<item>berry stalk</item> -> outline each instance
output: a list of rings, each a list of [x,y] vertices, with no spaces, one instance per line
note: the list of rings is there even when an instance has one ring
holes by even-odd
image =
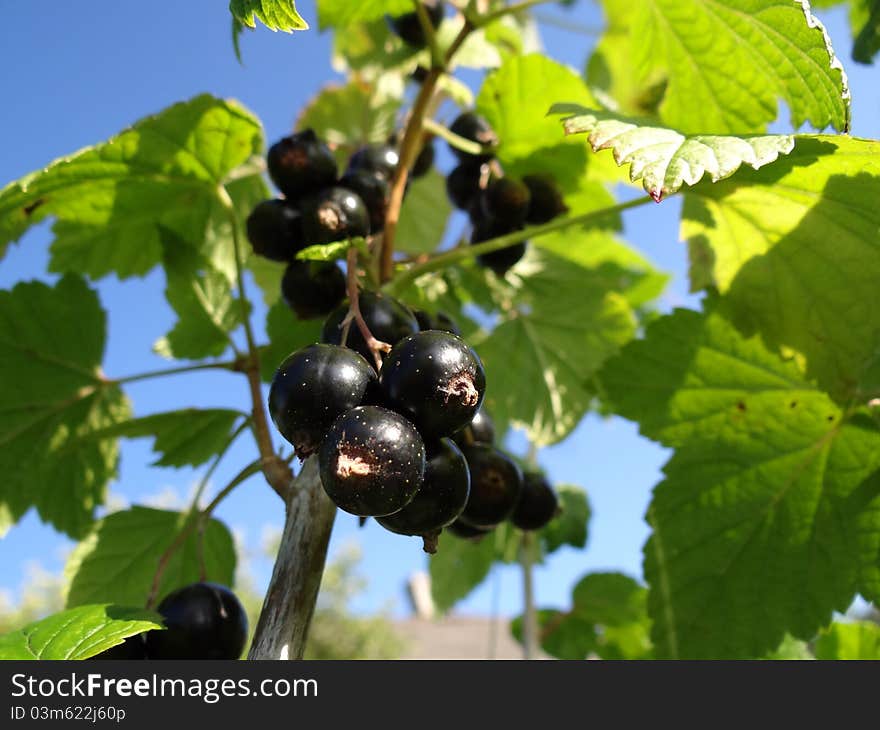
[[[364,319],[360,309],[357,270],[358,259],[356,247],[352,247],[348,250],[346,259],[347,265],[346,290],[349,301],[349,312],[343,324],[342,345],[346,343],[352,321],[356,324],[365,342],[372,353],[378,372],[382,368],[381,352],[387,353],[391,349],[391,345],[374,337]]]

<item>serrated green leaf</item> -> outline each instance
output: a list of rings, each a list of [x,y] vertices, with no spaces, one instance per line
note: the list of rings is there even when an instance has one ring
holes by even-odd
[[[341,166],[346,164],[348,156],[360,146],[370,143],[384,143],[394,130],[400,101],[379,96],[374,87],[357,81],[352,81],[345,85],[331,84],[323,88],[302,111],[296,123],[297,129],[313,129],[318,136],[334,148]]]
[[[776,661],[783,660],[810,660],[815,658],[811,652],[807,643],[786,635],[780,645],[763,659]]]
[[[163,628],[161,616],[145,609],[126,608],[112,605],[86,605],[55,614],[0,637],[0,660],[80,660],[87,659],[121,643],[124,639],[142,632]]]
[[[817,660],[880,660],[880,626],[872,622],[862,621],[849,623],[835,623],[823,631],[816,640],[814,649]]]
[[[692,287],[715,286],[725,295],[725,307],[745,332],[760,332],[767,344],[801,353],[806,359],[808,375],[842,401],[854,395],[880,393],[878,346],[880,342],[880,308],[873,305],[880,268],[880,143],[844,137],[799,137],[791,155],[759,171],[743,170],[732,179],[713,185],[701,185],[687,191],[683,212],[682,235],[690,247]]]
[[[638,0],[630,4],[632,61],[641,80],[655,78],[659,68],[668,74],[668,85],[658,111],[663,122],[686,133],[740,133],[762,132],[776,117],[780,98],[788,104],[793,128],[808,122],[818,130],[832,125],[838,131],[848,130],[850,117],[850,96],[845,74],[823,26],[811,13],[806,0],[733,0],[723,3],[712,0]]]
[[[110,602],[126,605],[143,605],[149,595],[159,559],[192,517],[182,513],[135,506],[127,510],[111,514],[97,522],[92,533],[76,546],[65,567],[65,575],[70,581],[66,601],[68,606],[100,602]],[[229,586],[233,585],[236,557],[232,536],[224,524],[213,518],[206,523],[202,539],[195,528],[168,561],[157,592],[160,598],[177,588],[202,579],[200,553],[203,557],[206,580]]]
[[[540,535],[545,553],[551,553],[565,545],[581,549],[586,546],[588,534],[588,526],[591,515],[591,511],[586,492],[580,486],[564,485],[555,485],[560,507],[560,514],[552,520],[541,530]]]
[[[576,187],[587,166],[587,153],[575,139],[565,137],[553,118],[547,116],[547,111],[554,103],[563,100],[586,106],[595,106],[595,102],[583,81],[574,71],[542,55],[532,54],[525,56],[507,58],[499,69],[488,75],[477,97],[477,111],[487,119],[500,139],[496,155],[508,174],[520,176],[530,173],[550,172],[563,188]]]
[[[859,63],[868,64],[872,63],[875,55],[880,51],[880,0],[851,0],[850,19],[853,29],[854,43],[852,55],[853,59]]]
[[[553,609],[539,609],[536,613],[541,648],[549,655],[564,660],[585,660],[597,649],[598,639],[596,628],[592,623],[582,620],[579,616]],[[517,641],[522,642],[523,616],[518,616],[511,621],[511,633]]]
[[[0,193],[0,255],[31,226],[50,217],[55,219],[50,268],[54,271],[83,273],[97,279],[115,271],[121,278],[145,274],[162,260],[161,236],[164,228],[172,231],[214,263],[219,270],[225,269],[215,258],[228,262],[229,251],[213,251],[205,231],[216,219],[220,205],[216,190],[238,167],[262,152],[262,130],[256,118],[235,102],[202,95],[141,120],[112,139],[53,162],[49,166],[5,187]]]
[[[647,590],[631,577],[618,573],[592,573],[580,580],[573,590],[572,596],[573,604],[572,613],[577,614],[583,621],[608,626],[620,626],[645,620],[645,605]]]
[[[412,0],[360,0],[356,3],[349,0],[317,0],[318,23],[322,30],[330,27],[342,29],[354,24],[383,18],[385,14],[398,15],[413,11]]]
[[[79,537],[90,528],[95,508],[104,502],[107,483],[117,474],[118,444],[114,438],[80,445],[80,440],[90,433],[129,417],[130,405],[120,390],[102,377],[100,366],[105,344],[106,320],[96,294],[79,278],[68,274],[53,287],[37,282],[18,283],[11,291],[0,291],[0,381],[8,385],[0,390],[0,500],[1,508],[15,521],[34,506],[42,519],[72,537]]]
[[[701,135],[686,136],[671,129],[646,126],[612,113],[592,110],[574,105],[560,104],[553,107],[550,113],[569,114],[562,122],[567,135],[585,133],[594,152],[611,148],[617,165],[630,165],[630,178],[632,182],[642,181],[644,189],[657,201],[677,191],[684,185],[695,186],[707,173],[713,183],[731,176],[745,163],[755,170],[775,161],[780,156],[790,153],[794,147],[794,137],[790,135],[773,135],[740,137]]]
[[[293,31],[309,29],[308,23],[298,13],[293,0],[230,0],[229,9],[235,19],[249,28],[255,28],[257,19],[268,28],[273,31],[281,31],[289,33]]]
[[[765,350],[757,339],[747,341],[715,314],[705,318],[680,311],[650,325],[645,343],[630,345],[619,359],[610,361],[601,376],[615,403],[625,404],[620,410],[639,420],[643,429],[678,447],[665,469],[665,480],[656,488],[647,518],[654,531],[645,548],[645,574],[650,585],[649,612],[654,621],[653,638],[661,657],[759,657],[776,648],[787,632],[798,638],[809,638],[830,619],[833,610],[845,610],[857,591],[871,596],[877,585],[877,559],[880,552],[880,479],[870,478],[880,467],[880,432],[865,418],[848,419],[829,397],[804,380],[797,380],[792,366]],[[623,369],[640,362],[640,373],[650,372],[656,387],[640,389],[647,402],[641,406],[622,394]],[[620,378],[616,386],[608,386],[611,371]]]
[[[355,247],[364,254],[368,254],[369,250],[365,239],[361,237],[325,244],[318,244],[307,247],[297,253],[296,258],[300,260],[323,261],[332,261],[345,258],[350,248]]]
[[[595,273],[547,252],[533,249],[507,276],[515,282],[515,302],[511,302],[500,323],[481,340],[474,340],[474,345],[484,362],[489,383],[485,399],[487,408],[499,422],[525,428],[531,441],[538,445],[556,443],[569,435],[587,411],[593,396],[589,386],[592,377],[605,360],[634,335],[635,319],[624,297],[605,288],[604,283]]]
[[[461,539],[445,531],[441,536],[437,553],[429,557],[429,569],[431,580],[431,589],[434,602],[438,611],[445,613],[459,601],[463,599],[486,578],[496,558],[496,535],[491,533],[477,541]]]
[[[268,345],[262,348],[260,355],[261,372],[264,382],[270,382],[282,361],[293,352],[308,345],[319,342],[323,320],[319,319],[307,320],[299,320],[283,301],[278,301],[267,311],[266,331],[270,341]]]
[[[444,176],[434,168],[421,178],[413,181],[408,190],[402,207],[397,231],[396,246],[399,250],[412,254],[429,253],[437,249],[443,239],[448,219],[452,211],[446,193]]]
[[[150,437],[155,439],[153,450],[160,455],[153,465],[166,467],[199,466],[221,451],[232,436],[235,424],[244,415],[238,411],[226,409],[204,409],[188,408],[181,410],[155,414],[125,421],[89,434],[85,440],[119,437],[133,438]]]

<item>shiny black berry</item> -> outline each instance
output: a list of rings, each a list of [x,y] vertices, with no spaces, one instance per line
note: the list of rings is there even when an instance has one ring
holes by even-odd
[[[157,610],[164,618],[166,630],[148,632],[146,636],[147,652],[150,659],[238,659],[243,651],[247,635],[247,619],[244,609],[234,593],[225,587],[210,583],[195,583],[174,591],[162,600]]]
[[[504,521],[512,514],[522,490],[523,480],[522,474],[517,464],[501,451],[488,444],[476,444],[462,448],[463,453],[468,463],[471,477],[471,491],[466,508],[459,519],[472,527],[491,528]]]
[[[406,43],[415,48],[424,48],[427,42],[425,33],[417,12],[411,12],[398,16],[386,16],[387,21],[392,30]],[[422,4],[426,11],[432,25],[436,30],[443,18],[444,9],[442,0],[425,0]]]
[[[411,311],[398,301],[384,294],[364,291],[359,296],[360,311],[373,337],[392,346],[405,337],[419,331],[418,323]],[[329,315],[324,323],[322,331],[322,342],[341,345],[343,330],[342,324],[348,312],[348,304],[346,300],[342,305]],[[359,329],[355,323],[350,324],[346,342],[346,346],[361,354],[370,364],[374,363],[373,355],[363,338]]]
[[[523,476],[523,488],[518,502],[510,518],[512,523],[517,527],[524,530],[537,530],[542,528],[552,520],[559,509],[558,498],[553,488],[544,475],[538,472],[526,472]]]
[[[478,264],[493,271],[500,277],[505,273],[523,257],[527,248],[527,243],[523,241],[498,250],[478,255],[477,260]],[[475,244],[490,240],[511,233],[519,228],[484,219],[478,221],[473,230],[471,238],[471,244]]]
[[[523,226],[529,211],[530,195],[528,187],[523,183],[513,178],[506,177],[491,181],[481,195],[480,200],[483,218],[512,229]]]
[[[433,553],[436,549],[436,539],[442,529],[457,519],[465,507],[470,490],[470,480],[467,462],[458,447],[449,439],[445,438],[426,446],[426,464],[423,483],[413,500],[402,509],[391,515],[377,518],[378,523],[387,529],[398,534],[423,536],[426,552]]]
[[[334,155],[326,144],[317,138],[313,130],[307,129],[300,132],[283,138],[270,147],[267,156],[267,166],[270,177],[275,184],[289,200],[294,201],[305,195],[314,193],[323,188],[333,184],[337,176],[337,165]]]
[[[450,201],[456,208],[466,211],[470,210],[478,200],[481,192],[481,180],[483,176],[483,168],[481,163],[467,161],[461,163],[448,174],[445,181],[447,195]]]
[[[531,224],[540,224],[548,222],[561,215],[568,212],[569,208],[564,202],[562,194],[552,177],[548,175],[535,174],[522,177],[523,184],[530,190],[530,202],[526,221]]]
[[[473,112],[464,112],[455,119],[449,129],[455,134],[466,139],[484,146],[495,146],[498,142],[497,136],[485,118]],[[454,155],[461,161],[469,161],[488,162],[494,155],[490,152],[475,155],[450,146]]]
[[[302,201],[302,226],[303,238],[307,245],[325,244],[359,236],[367,236],[370,231],[369,215],[363,200],[351,190],[340,187],[330,187],[314,196]]]
[[[482,407],[475,415],[469,424],[455,434],[452,438],[460,447],[465,447],[477,443],[493,444],[495,440],[495,428],[494,423],[488,414]]]
[[[422,177],[430,170],[434,163],[435,155],[434,141],[428,140],[424,144],[414,162],[410,171],[410,176],[414,179]]]
[[[394,175],[399,161],[398,151],[393,146],[382,144],[371,144],[360,148],[354,152],[349,161],[346,173],[358,171],[370,172],[376,174],[385,179],[386,182],[390,182]]]
[[[320,479],[327,494],[340,509],[359,516],[382,516],[395,513],[412,501],[422,484],[425,470],[425,449],[423,441],[414,425],[395,412],[376,406],[359,406],[338,417],[322,442],[319,451]]]
[[[374,234],[380,232],[384,227],[387,204],[387,199],[389,192],[389,183],[383,175],[362,169],[348,170],[339,182],[339,186],[355,192],[362,200],[367,208],[370,224],[370,232]]]
[[[456,322],[447,314],[443,312],[438,312],[433,315],[423,310],[412,310],[415,316],[421,330],[438,330],[448,332],[460,336],[462,334],[460,329]]]
[[[475,542],[480,540],[491,532],[494,528],[480,528],[471,526],[463,522],[459,519],[454,522],[445,529],[460,538],[474,540]]]
[[[330,344],[314,344],[294,352],[283,361],[273,377],[269,395],[269,410],[274,423],[284,438],[294,446],[296,455],[303,459],[318,450],[321,441],[337,417],[362,403],[369,389],[374,386],[377,378],[374,369],[355,351]]]
[[[387,406],[406,416],[416,425],[425,438],[432,439],[450,435],[469,423],[481,405],[486,386],[485,373],[479,357],[460,337],[446,332],[431,330],[412,335],[398,342],[387,355],[380,376],[380,382]]]
[[[345,297],[346,289],[345,277],[340,268],[333,262],[299,261],[294,260],[287,267],[281,281],[282,298],[300,319],[310,319],[325,316],[340,304]]]
[[[255,253],[268,259],[285,262],[293,259],[296,253],[304,247],[301,222],[301,215],[298,209],[282,199],[265,200],[256,205],[246,220],[246,233]]]
[[[142,660],[147,659],[146,640],[146,634],[136,634],[125,639],[122,643],[105,650],[89,658],[93,660]]]

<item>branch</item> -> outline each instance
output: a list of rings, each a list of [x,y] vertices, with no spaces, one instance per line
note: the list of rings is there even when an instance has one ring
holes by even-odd
[[[319,477],[317,456],[313,455],[305,462],[288,499],[286,520],[278,554],[249,653],[248,659],[301,659],[305,650],[306,638],[317,598],[336,510],[335,506],[324,491]]]
[[[107,380],[106,382],[110,384],[119,385],[149,379],[191,372],[213,369],[236,371],[238,365],[237,361],[226,361],[224,362],[204,363],[157,370]]]
[[[535,535],[527,531],[522,534],[520,558],[523,578],[524,612],[523,617],[523,649],[524,659],[532,659],[536,657],[538,647],[537,636],[537,621],[534,596],[533,574]]]
[[[482,16],[477,16],[474,20],[474,24],[478,27],[483,27],[505,16],[519,13],[538,5],[552,1],[550,0],[522,0],[501,8],[495,11]]]
[[[420,264],[414,266],[402,273],[384,287],[388,293],[393,294],[403,291],[405,287],[422,275],[445,268],[465,259],[505,248],[524,241],[577,225],[583,225],[654,201],[648,196],[571,217],[561,218],[542,225],[530,227],[474,245],[462,245],[439,254]]]
[[[362,315],[359,304],[359,292],[357,278],[357,250],[354,246],[347,251],[347,266],[346,289],[349,300],[349,310],[341,325],[343,329],[341,340],[342,346],[346,344],[352,321],[356,323],[363,339],[373,355],[377,369],[381,371],[382,363],[380,352],[388,352],[392,349],[390,344],[379,340],[373,336]]]
[[[232,231],[239,299],[248,348],[248,356],[243,368],[248,380],[252,406],[253,431],[261,459],[262,470],[269,485],[284,499],[293,477],[292,469],[275,452],[273,445],[261,388],[259,354],[250,320],[250,312],[244,284],[244,267],[241,249],[239,221],[234,205],[225,187],[219,186],[218,196],[229,216]]]
[[[491,146],[485,146],[456,134],[447,127],[427,117],[422,124],[425,130],[445,140],[453,147],[469,154],[474,155],[480,155],[493,152],[494,148]]]

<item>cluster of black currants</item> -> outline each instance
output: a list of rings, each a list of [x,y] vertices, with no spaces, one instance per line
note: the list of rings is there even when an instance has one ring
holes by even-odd
[[[283,138],[271,146],[267,155],[268,174],[284,197],[262,201],[254,207],[246,222],[246,233],[255,253],[273,260],[288,263],[281,282],[282,297],[301,320],[325,316],[345,298],[346,284],[343,272],[335,262],[296,260],[296,253],[309,246],[330,243],[381,232],[384,225],[390,185],[400,158],[393,144],[371,144],[360,147],[351,155],[344,173],[339,177],[336,159],[329,146],[309,128]],[[426,142],[410,173],[414,178],[425,174],[433,162],[433,144]]]
[[[446,178],[447,195],[454,206],[468,213],[472,224],[471,244],[477,244],[523,229],[525,225],[546,223],[568,211],[561,193],[552,176],[540,174],[527,175],[519,179],[503,175],[501,168],[491,151],[474,154],[450,146],[459,163]],[[484,118],[472,112],[464,112],[455,119],[450,128],[454,134],[491,150],[498,142],[496,134]],[[527,249],[527,243],[523,241],[501,249],[478,255],[477,262],[501,276],[521,259]]]
[[[97,655],[92,659],[113,659],[136,660],[142,659],[165,660],[221,659],[234,660],[241,656],[247,637],[248,623],[245,611],[235,594],[226,587],[212,583],[200,582],[185,586],[167,595],[156,608],[163,619],[166,630],[146,632],[129,637],[122,643]]]

